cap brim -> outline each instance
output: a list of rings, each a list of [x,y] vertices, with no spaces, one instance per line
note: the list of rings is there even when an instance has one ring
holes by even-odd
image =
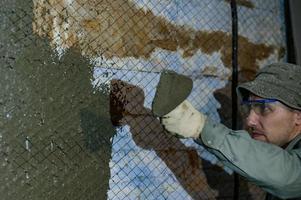
[[[243,100],[251,93],[262,98],[271,99],[276,99],[281,102],[290,107],[296,109],[301,109],[301,107],[297,107],[291,103],[289,102],[293,102],[295,101],[290,93],[290,91],[285,89],[280,88],[279,85],[278,85],[274,83],[270,83],[266,81],[257,80],[255,81],[247,82],[242,84],[237,87],[237,93],[239,97]],[[280,92],[278,91],[281,90]]]

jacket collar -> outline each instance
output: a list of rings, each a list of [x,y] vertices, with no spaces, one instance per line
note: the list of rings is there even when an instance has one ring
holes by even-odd
[[[292,140],[285,149],[286,150],[291,150],[295,147],[299,145],[301,145],[301,134],[300,134]]]

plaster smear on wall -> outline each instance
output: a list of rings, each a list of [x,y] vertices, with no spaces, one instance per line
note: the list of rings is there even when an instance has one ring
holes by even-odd
[[[100,65],[107,60],[115,58],[119,59],[130,58],[131,60],[140,59],[150,59],[154,58],[152,54],[158,49],[167,50],[171,52],[181,52],[182,58],[188,58],[194,55],[200,50],[202,53],[210,55],[215,52],[219,52],[224,66],[231,67],[231,35],[223,31],[202,31],[189,26],[181,25],[177,25],[168,21],[163,17],[154,15],[152,11],[139,8],[133,2],[117,0],[113,1],[104,1],[96,0],[92,1],[72,0],[53,0],[49,1],[37,0],[33,0],[34,4],[34,16],[33,29],[36,34],[50,39],[52,47],[58,51],[61,55],[67,48],[75,47],[80,48],[82,55],[86,56],[95,61]],[[242,71],[246,70],[255,72],[259,67],[257,62],[265,59],[274,54],[280,55],[281,47],[259,43],[254,43],[244,36],[239,36],[239,52],[240,50],[239,62]],[[158,69],[154,63],[149,69],[144,68],[143,70],[150,71],[159,71],[163,66]],[[135,66],[117,65],[111,67],[122,68],[135,69]]]

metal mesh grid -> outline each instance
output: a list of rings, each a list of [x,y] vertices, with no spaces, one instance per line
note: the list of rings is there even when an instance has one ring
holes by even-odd
[[[150,109],[160,74],[163,69],[169,69],[191,77],[194,83],[193,91],[188,98],[197,109],[205,113],[211,118],[229,125],[231,121],[230,73],[231,69],[231,11],[228,1],[219,0],[187,1],[126,1],[116,0],[112,1],[14,0],[9,1],[3,0],[1,4],[1,52],[0,141],[1,160],[0,173],[2,183],[0,189],[3,199],[218,199],[233,199],[233,178],[232,171],[222,166],[216,158],[202,147],[189,140],[181,140],[165,133],[158,119],[153,116]],[[239,54],[240,80],[250,80],[257,69],[265,63],[281,59],[285,39],[283,27],[282,3],[277,1],[238,1],[239,9]],[[240,197],[244,199],[262,199],[264,194],[257,188],[242,181]]]

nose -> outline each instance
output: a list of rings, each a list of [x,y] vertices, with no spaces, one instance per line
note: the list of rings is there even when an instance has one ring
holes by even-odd
[[[259,117],[258,114],[255,113],[254,110],[251,109],[246,119],[246,123],[248,127],[255,127],[256,125],[257,124],[258,124]]]

